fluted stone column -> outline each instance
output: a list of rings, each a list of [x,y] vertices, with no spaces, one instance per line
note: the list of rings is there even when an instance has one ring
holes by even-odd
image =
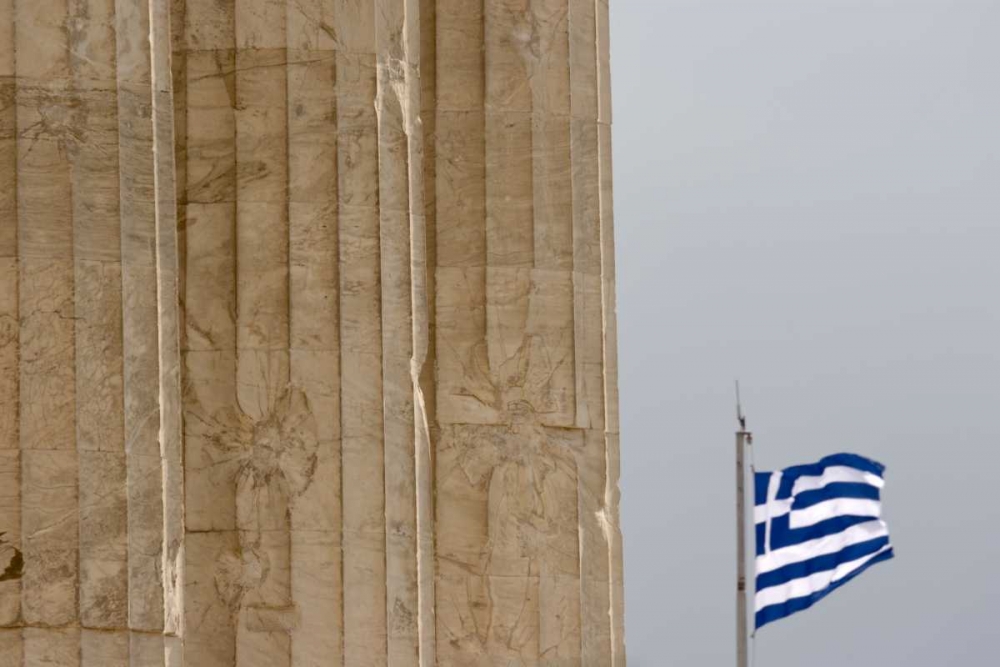
[[[180,432],[176,228],[172,161],[157,158],[172,153],[172,119],[167,45],[146,36],[166,33],[165,14],[138,0],[3,0],[0,4],[0,533],[0,570],[0,665],[130,665],[162,665],[170,652],[180,648],[183,479]]]
[[[439,0],[437,7],[436,148],[436,283],[437,436],[435,445],[437,645],[441,664],[623,665],[620,560],[617,520],[617,409],[607,56],[607,4],[574,0],[492,1]]]
[[[583,666],[625,665],[620,538],[618,526],[618,442],[607,3],[594,0],[0,0],[0,533],[0,667],[45,665],[202,667]]]

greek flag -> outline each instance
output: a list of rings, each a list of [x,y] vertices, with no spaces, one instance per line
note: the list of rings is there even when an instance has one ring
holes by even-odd
[[[756,577],[755,616],[757,628],[808,608],[873,565],[894,557],[887,526],[881,519],[880,491],[884,485],[884,465],[854,454],[836,454],[811,465],[796,466],[777,472],[755,472]]]

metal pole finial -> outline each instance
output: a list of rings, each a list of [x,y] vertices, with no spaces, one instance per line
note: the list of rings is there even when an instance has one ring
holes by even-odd
[[[738,378],[735,382],[736,400],[736,407],[737,417],[741,432],[747,432],[746,425],[746,418],[742,408],[740,390],[740,384]]]

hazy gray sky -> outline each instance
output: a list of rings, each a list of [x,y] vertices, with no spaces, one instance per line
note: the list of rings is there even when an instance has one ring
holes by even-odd
[[[615,172],[623,439],[622,443],[628,646],[630,667],[727,666],[734,664],[733,378],[741,378],[760,469],[780,468],[839,451],[857,451],[888,465],[885,509],[897,554],[809,611],[762,630],[756,650],[760,667],[925,667],[997,665],[1000,623],[1000,316],[1000,3],[990,0],[758,0],[612,0]]]

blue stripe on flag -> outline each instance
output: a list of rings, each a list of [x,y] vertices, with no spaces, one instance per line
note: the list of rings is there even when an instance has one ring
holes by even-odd
[[[766,607],[755,613],[755,621],[757,630],[774,621],[779,620],[795,613],[809,608],[838,588],[852,580],[873,565],[886,561],[894,557],[893,549],[889,549],[871,560],[863,566],[842,579],[832,584],[826,588],[811,595],[792,599],[784,603]]]
[[[791,564],[773,571],[761,574],[756,577],[756,591],[760,591],[771,587],[780,585],[792,580],[809,576],[816,573],[835,569],[838,565],[852,561],[877,552],[889,544],[889,538],[886,536],[848,546],[836,553],[816,557]]]
[[[792,510],[804,509],[823,502],[840,498],[880,500],[880,491],[878,487],[867,484],[848,482],[835,482],[818,489],[803,492],[795,496],[794,502],[792,506]]]
[[[772,473],[768,472],[756,472],[754,475],[755,501],[755,505],[763,505],[767,503],[768,484],[771,477]]]
[[[839,533],[855,525],[871,521],[875,517],[869,516],[838,516],[801,528],[790,528],[790,515],[787,514],[776,518],[771,521],[771,538],[770,547],[772,551],[782,548],[825,537]]]
[[[828,467],[843,466],[853,468],[864,472],[868,472],[880,477],[884,477],[885,466],[873,460],[854,454],[842,453],[825,457],[816,463],[790,467],[783,471],[785,476],[795,478],[803,476],[820,476]]]

